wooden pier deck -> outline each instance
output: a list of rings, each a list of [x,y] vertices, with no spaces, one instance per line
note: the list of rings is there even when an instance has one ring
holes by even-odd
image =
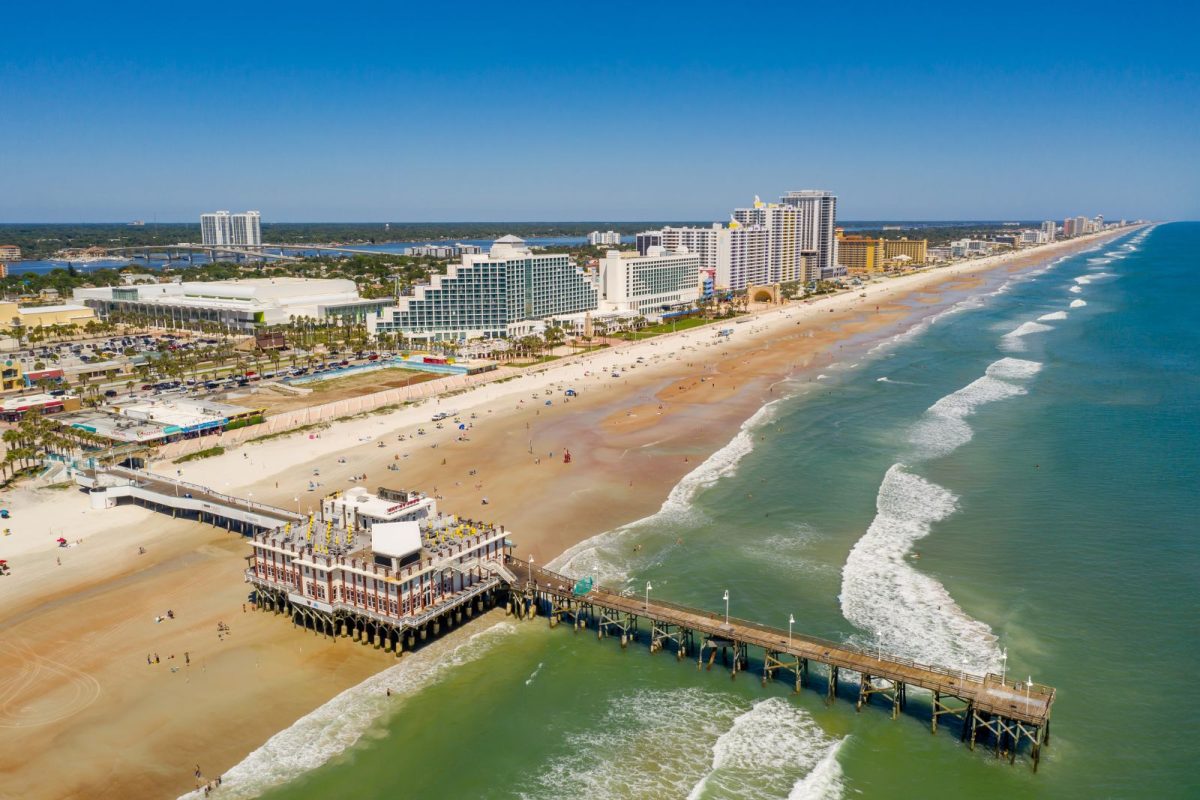
[[[733,676],[749,668],[748,647],[762,650],[762,682],[777,679],[780,671],[792,673],[797,691],[809,681],[811,665],[823,665],[826,676],[825,687],[829,701],[835,699],[842,670],[858,675],[857,707],[861,710],[876,694],[889,701],[894,718],[905,708],[908,687],[916,687],[931,693],[931,730],[936,733],[940,718],[950,716],[962,720],[962,739],[969,739],[972,750],[980,734],[990,736],[997,754],[1006,753],[1012,762],[1023,741],[1029,743],[1035,771],[1042,746],[1049,743],[1049,722],[1056,691],[1052,687],[1004,680],[996,674],[978,675],[807,636],[745,620],[649,598],[625,595],[597,586],[578,596],[572,591],[576,580],[511,557],[507,566],[516,579],[511,588],[515,614],[534,613],[539,608],[550,617],[552,625],[569,618],[577,629],[595,626],[599,636],[620,634],[623,645],[638,638],[639,623],[645,621],[651,651],[673,647],[681,660],[693,647],[700,668],[707,650],[710,670],[720,649],[724,659],[731,651]]]

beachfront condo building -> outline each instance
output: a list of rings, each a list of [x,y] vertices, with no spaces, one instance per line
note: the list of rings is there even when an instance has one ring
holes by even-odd
[[[588,236],[588,241],[590,245],[595,246],[621,245],[621,233],[611,230],[603,232],[597,231],[591,232]]]
[[[661,247],[652,247],[646,255],[610,250],[600,262],[600,283],[603,293],[601,311],[631,312],[650,318],[659,318],[663,313],[694,304],[700,296],[700,256],[689,252],[670,252]]]
[[[815,270],[820,257],[816,250],[806,246],[801,231],[805,223],[802,209],[794,205],[765,203],[756,196],[750,208],[738,208],[733,211],[732,218],[741,225],[747,227],[758,226],[766,229],[768,236],[767,264],[764,279],[754,283],[765,284],[796,282],[808,282],[816,278]]]
[[[882,270],[882,240],[869,237],[841,234],[840,229],[837,237],[838,245],[838,257],[841,265],[845,267],[850,274],[869,273],[874,273]]]
[[[592,279],[564,254],[534,254],[516,236],[506,236],[495,241],[487,254],[464,255],[460,264],[451,264],[446,274],[432,276],[430,284],[416,287],[414,295],[400,298],[396,306],[384,309],[366,322],[371,333],[400,333],[409,338],[458,341],[480,338],[516,338],[539,332],[543,319],[598,309],[599,290]]]
[[[903,262],[909,266],[924,265],[927,261],[928,240],[924,239],[918,240],[903,237],[899,239],[881,239],[883,250],[882,256],[885,264]]]
[[[261,230],[261,216],[259,211],[249,211],[232,215],[227,209],[201,215],[201,242],[205,245],[218,245],[257,246],[262,245]]]
[[[1042,242],[1052,242],[1055,240],[1057,231],[1057,224],[1052,220],[1046,220],[1041,225],[1041,231],[1043,235]]]
[[[21,250],[19,246],[13,245],[0,245],[0,262],[17,261],[21,259]]]
[[[788,192],[779,199],[781,204],[796,207],[801,214],[798,229],[799,245],[802,250],[815,252],[814,272],[819,274],[838,265],[837,249],[838,245],[835,233],[836,219],[837,197],[830,192],[823,190],[801,190]]]
[[[636,234],[635,241],[638,254],[643,256],[647,254],[650,247],[663,246],[663,234],[661,230],[659,231],[647,231]]]
[[[757,224],[744,224],[734,219],[727,227],[716,222],[709,227],[665,227],[660,231],[662,247],[668,251],[677,252],[686,251],[700,256],[700,270],[712,276],[716,289],[740,291],[751,285],[761,285],[770,282],[770,232],[765,226]]]

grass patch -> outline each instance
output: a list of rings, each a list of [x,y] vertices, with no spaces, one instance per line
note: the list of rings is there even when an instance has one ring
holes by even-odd
[[[47,485],[43,488],[50,490],[59,491],[70,489],[76,485],[72,482],[68,481],[66,482],[61,482]]]
[[[240,428],[263,423],[265,419],[263,415],[255,415],[251,417],[233,422],[226,426],[225,430],[234,430]]]
[[[207,458],[221,455],[225,453],[225,448],[220,445],[204,449],[191,454],[186,455],[174,460],[173,463],[178,464]]]
[[[513,366],[524,367],[534,366],[554,361],[563,357],[561,356],[547,354],[538,357],[532,360],[515,360],[509,363]]]

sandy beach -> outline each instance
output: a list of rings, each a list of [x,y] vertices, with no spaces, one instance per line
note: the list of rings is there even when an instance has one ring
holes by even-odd
[[[497,521],[511,530],[520,555],[545,563],[579,541],[656,512],[673,486],[734,436],[742,423],[766,402],[785,393],[784,381],[813,381],[820,368],[838,360],[841,348],[889,336],[981,285],[985,270],[1018,271],[1091,246],[1119,234],[1110,233],[882,280],[854,292],[762,310],[728,325],[709,326],[602,350],[463,393],[231,450],[219,457],[177,465],[165,460],[151,469],[288,508],[313,509],[325,493],[357,484],[421,490],[439,496],[442,510]],[[325,640],[244,605],[248,589],[240,577],[248,550],[240,536],[129,506],[97,512],[73,489],[21,489],[9,495],[12,535],[0,540],[0,558],[8,559],[15,572],[0,581],[0,761],[0,798],[175,797],[195,787],[194,770],[214,778],[305,712],[394,662],[393,656],[344,640]],[[470,429],[437,428],[430,417],[455,411]],[[726,341],[715,334],[724,326],[735,330]]]

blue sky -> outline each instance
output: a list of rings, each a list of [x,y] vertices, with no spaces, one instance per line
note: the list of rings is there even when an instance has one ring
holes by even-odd
[[[1200,218],[1200,56],[1192,41],[1198,15],[1183,3],[1004,3],[980,11],[966,4],[653,3],[393,3],[376,4],[21,3],[5,7],[0,64],[0,221],[194,220],[202,210],[257,208],[267,221],[335,221],[723,219],[733,206],[801,187],[834,189],[844,219],[1005,219],[1104,213],[1107,217]]]

